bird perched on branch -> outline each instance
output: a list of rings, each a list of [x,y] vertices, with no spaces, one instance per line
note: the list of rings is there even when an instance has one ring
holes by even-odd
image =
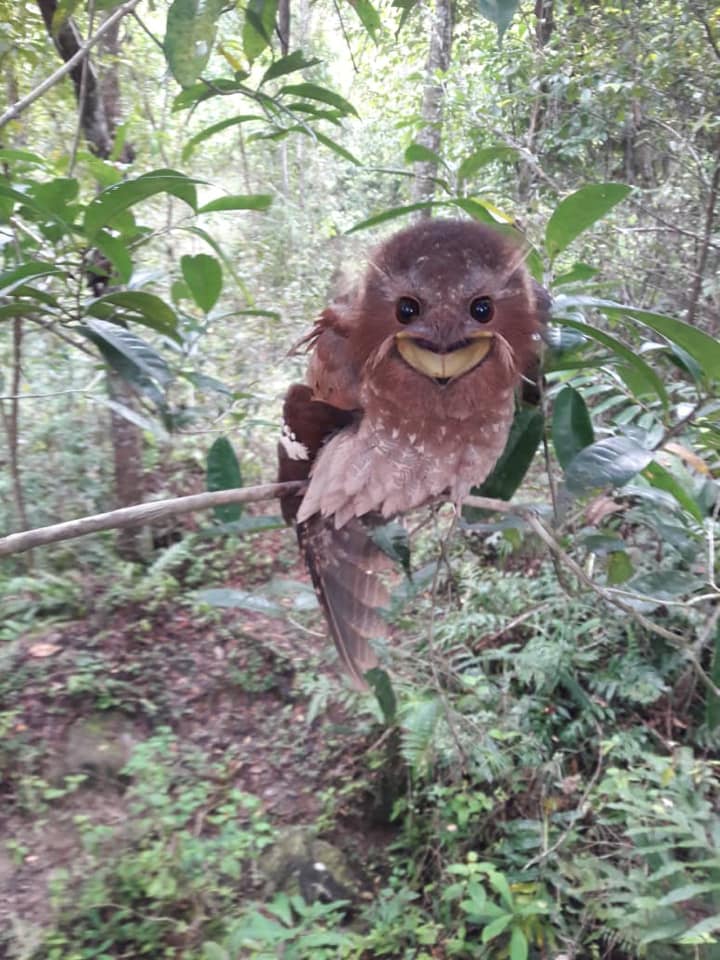
[[[389,603],[385,577],[390,561],[372,539],[372,527],[444,495],[458,503],[488,475],[503,451],[514,414],[516,390],[525,371],[532,369],[538,354],[539,314],[545,309],[524,266],[525,250],[511,238],[476,221],[428,220],[397,233],[376,250],[358,287],[324,311],[299,346],[311,351],[306,385],[292,384],[285,398],[283,432],[279,445],[280,481],[310,479],[304,495],[286,497],[282,504],[284,519],[296,522],[298,537],[339,654],[356,687],[365,687],[364,672],[378,663],[369,641],[387,633],[379,610]]]

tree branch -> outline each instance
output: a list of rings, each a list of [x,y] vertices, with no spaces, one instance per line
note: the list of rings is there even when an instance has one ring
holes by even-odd
[[[43,95],[60,80],[72,71],[74,67],[84,59],[88,52],[114,24],[137,6],[141,0],[129,0],[108,17],[98,29],[77,51],[74,55],[26,96],[14,104],[0,116],[0,129],[8,123],[16,118],[37,99]]]
[[[272,499],[296,492],[304,485],[299,481],[276,483],[200,494],[137,505],[36,529],[13,534],[0,539],[0,557],[26,551],[34,547],[76,538],[99,531],[123,528],[155,522],[168,517],[228,504],[255,502]]]

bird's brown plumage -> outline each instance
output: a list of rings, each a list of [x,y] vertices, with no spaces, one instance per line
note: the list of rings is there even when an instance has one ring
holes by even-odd
[[[283,502],[285,520],[297,519],[299,539],[340,655],[356,684],[363,685],[362,673],[376,662],[369,640],[385,631],[377,609],[387,605],[385,574],[389,562],[370,537],[367,527],[445,495],[458,502],[488,475],[503,450],[513,416],[515,391],[524,371],[531,369],[538,351],[538,298],[525,267],[522,247],[496,230],[471,221],[430,220],[397,233],[375,251],[359,288],[323,312],[303,343],[311,352],[306,386],[292,385],[285,400],[283,435],[279,446],[280,480],[310,478],[306,494]]]

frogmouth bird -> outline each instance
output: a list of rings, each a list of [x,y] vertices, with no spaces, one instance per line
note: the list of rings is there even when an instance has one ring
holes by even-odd
[[[372,527],[444,495],[459,504],[471,488],[484,480],[504,450],[515,407],[515,393],[525,372],[536,367],[542,302],[525,268],[523,246],[496,230],[476,222],[438,219],[423,222],[396,233],[375,251],[357,288],[324,311],[299,346],[311,351],[306,384],[290,386],[285,399],[283,431],[279,445],[280,481],[310,479],[304,494],[286,497],[281,504],[286,522],[296,521],[298,538],[340,656],[356,687],[365,687],[363,673],[378,663],[369,641],[387,634],[380,610],[389,604],[385,575],[391,562],[373,541]]]

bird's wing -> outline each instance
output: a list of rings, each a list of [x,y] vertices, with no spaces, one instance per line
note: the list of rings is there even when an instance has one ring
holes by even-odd
[[[393,570],[393,563],[375,544],[370,534],[373,518],[353,518],[340,529],[336,529],[333,518],[315,514],[297,525],[297,536],[341,660],[357,689],[366,689],[363,673],[378,663],[369,641],[387,635],[387,625],[378,611],[390,603],[385,577]],[[280,482],[308,479],[313,464],[324,443],[337,431],[351,426],[361,414],[314,398],[318,393],[328,395],[328,383],[323,381],[317,393],[312,387],[297,384],[290,387],[285,399],[283,432],[278,446]],[[284,519],[289,523],[295,520],[303,495],[284,497],[281,502]],[[323,351],[329,349],[330,337],[338,337],[338,333],[326,328],[316,335],[316,357],[322,340]],[[340,373],[334,360],[316,368],[328,370],[339,377]]]
[[[379,663],[370,641],[387,637],[388,626],[380,611],[389,607],[390,597],[387,581],[394,571],[392,562],[375,544],[369,533],[370,519],[353,518],[338,530],[332,519],[316,514],[297,527],[298,540],[306,560],[318,598],[323,608],[341,661],[356,689],[368,689],[363,674]]]

